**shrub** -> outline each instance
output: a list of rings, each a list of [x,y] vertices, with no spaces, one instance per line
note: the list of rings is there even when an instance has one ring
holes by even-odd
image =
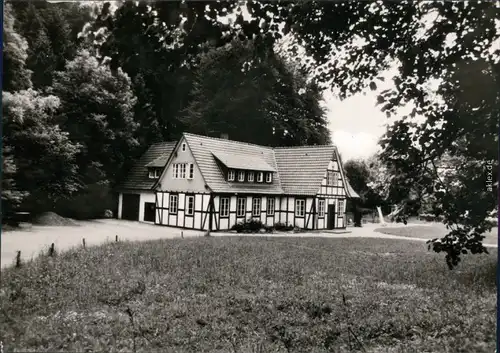
[[[275,223],[274,225],[274,229],[278,231],[291,231],[295,228],[291,225],[289,225],[282,223]]]
[[[263,229],[267,231],[273,227],[269,227],[264,224],[259,220],[252,219],[248,219],[234,225],[230,230],[234,230],[238,233],[254,233],[258,232],[262,229]]]

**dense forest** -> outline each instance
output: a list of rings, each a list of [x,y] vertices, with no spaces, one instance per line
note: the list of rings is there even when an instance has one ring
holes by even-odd
[[[486,219],[497,211],[498,170],[490,167],[498,160],[498,122],[500,114],[500,47],[498,20],[500,13],[499,2],[325,1],[265,2],[261,1],[140,1],[104,3],[81,2],[53,3],[9,1],[4,8],[3,153],[2,212],[21,207],[36,213],[50,209],[78,218],[100,216],[103,207],[113,208],[112,189],[122,180],[131,163],[154,141],[176,139],[184,130],[216,136],[225,131],[235,138],[272,146],[324,143],[330,141],[324,112],[320,103],[322,89],[331,89],[341,99],[368,89],[377,90],[381,73],[396,64],[392,88],[378,92],[378,104],[388,116],[397,118],[380,142],[383,151],[377,158],[385,170],[373,184],[392,203],[406,204],[415,194],[429,196],[431,212],[442,217],[451,231],[442,241],[434,243],[434,250],[446,252],[448,264],[454,267],[463,252],[481,253],[487,250],[482,245],[482,234],[491,227]],[[449,157],[460,163],[454,163],[453,173],[441,174],[436,162]],[[410,113],[400,114],[400,106],[411,106]]]

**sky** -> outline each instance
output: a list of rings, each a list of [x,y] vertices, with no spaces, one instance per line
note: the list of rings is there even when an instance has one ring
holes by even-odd
[[[380,109],[375,106],[376,100],[376,93],[372,92],[366,93],[366,95],[358,94],[342,101],[338,99],[330,92],[324,92],[324,104],[327,111],[327,116],[333,144],[335,144],[341,154],[344,161],[351,159],[367,158],[376,153],[379,148],[377,142],[386,130],[384,126],[388,121],[387,117]]]

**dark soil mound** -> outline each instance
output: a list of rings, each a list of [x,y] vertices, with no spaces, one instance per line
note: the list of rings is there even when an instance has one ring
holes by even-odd
[[[33,219],[33,224],[47,226],[74,226],[79,224],[74,220],[69,218],[67,218],[63,217],[53,212],[48,212],[40,214]]]

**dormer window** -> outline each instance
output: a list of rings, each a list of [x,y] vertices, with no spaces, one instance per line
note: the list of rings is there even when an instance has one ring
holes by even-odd
[[[161,171],[160,169],[156,168],[149,168],[148,175],[150,179],[158,179],[160,177]]]
[[[263,172],[258,172],[257,177],[257,182],[263,182]]]
[[[244,182],[245,178],[245,172],[243,171],[239,171],[238,174],[238,181],[240,182]]]
[[[248,172],[247,176],[248,180],[248,182],[254,182],[254,172]]]
[[[267,183],[271,183],[272,181],[272,173],[267,173],[266,176],[266,181]]]
[[[228,181],[234,181],[235,179],[235,171],[233,170],[229,170],[228,175]]]

